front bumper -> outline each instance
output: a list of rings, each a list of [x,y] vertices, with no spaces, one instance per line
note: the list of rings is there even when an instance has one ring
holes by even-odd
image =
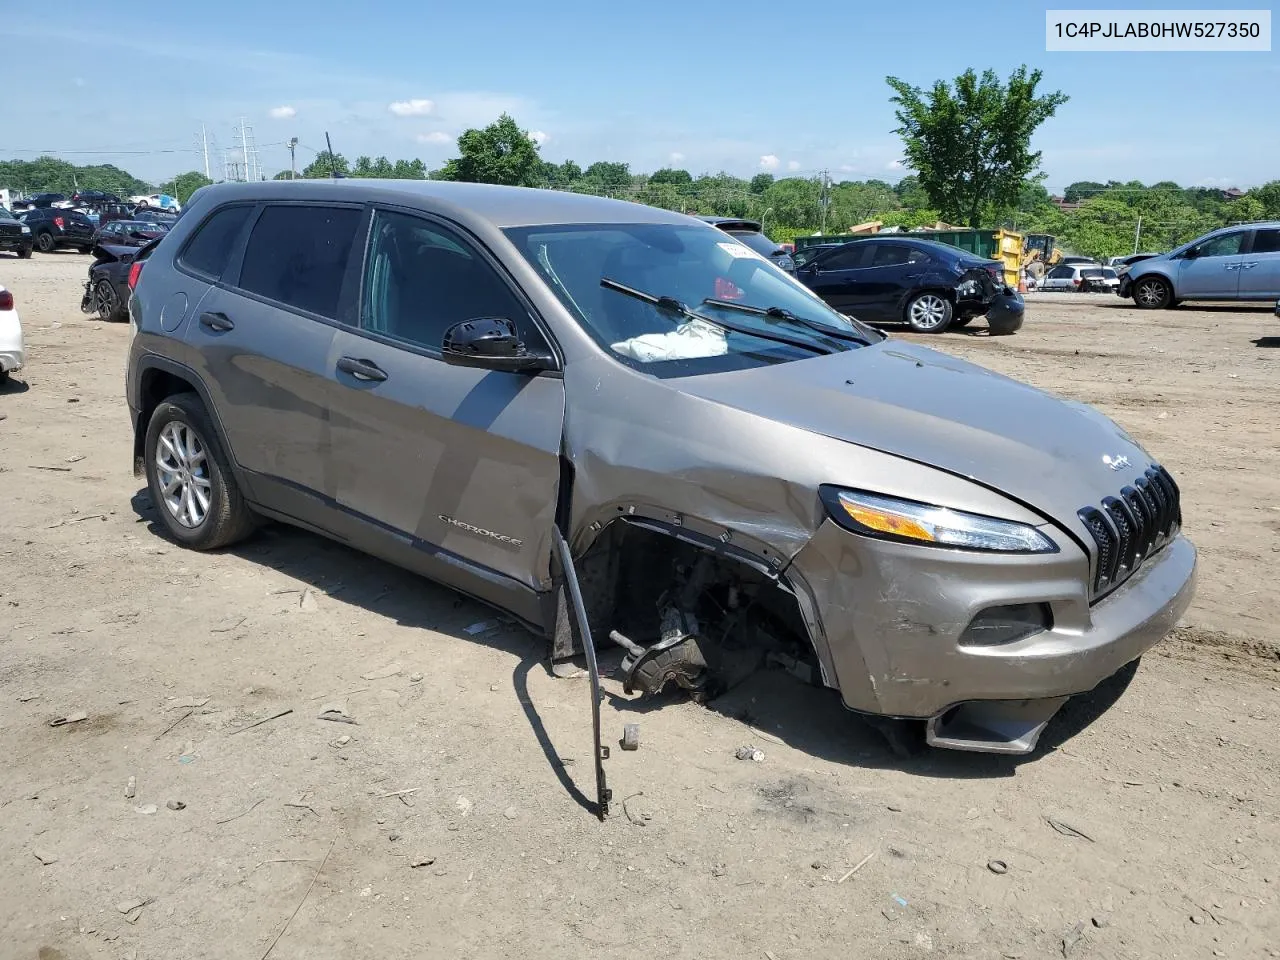
[[[0,236],[0,250],[18,250],[29,249],[33,247],[34,241],[31,233],[18,236]]]
[[[1089,560],[1074,542],[1043,527],[1060,545],[1059,553],[1021,556],[977,553],[892,543],[854,536],[827,520],[793,562],[787,576],[809,599],[813,615],[811,625],[827,684],[838,687],[849,709],[893,717],[937,719],[958,705],[974,701],[1049,701],[1088,691],[1145,652],[1171,630],[1193,600],[1197,554],[1190,541],[1180,536],[1148,560],[1124,585],[1091,606],[1088,595]],[[1053,615],[1052,628],[1019,641],[995,646],[962,645],[961,638],[973,617],[992,607],[1026,603],[1048,603]]]

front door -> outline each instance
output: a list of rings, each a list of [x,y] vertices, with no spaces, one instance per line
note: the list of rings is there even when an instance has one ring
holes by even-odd
[[[855,280],[870,244],[860,242],[847,244],[819,256],[805,266],[801,272],[801,279],[811,290],[837,311],[853,313],[851,306],[855,292]]]
[[[238,250],[244,222],[258,214],[253,207],[226,207],[202,226],[177,262],[193,273],[208,259],[207,275],[223,275],[223,283],[212,286],[195,308],[188,335],[192,356],[209,391],[235,459],[246,473],[250,498],[274,511],[313,526],[326,527],[333,492],[327,476],[329,375],[345,270],[361,216],[359,206],[275,204],[265,206],[251,228],[240,265],[220,266],[230,250]]]
[[[1280,299],[1280,228],[1263,228],[1255,230],[1250,251],[1241,258],[1239,289],[1239,296],[1243,299]]]
[[[406,562],[388,536],[420,554],[422,572],[514,610],[550,585],[550,539],[555,516],[564,407],[563,380],[556,374],[527,375],[451,366],[440,357],[445,332],[457,322],[484,317],[512,318],[529,348],[544,348],[546,340],[523,299],[476,244],[456,230],[418,214],[380,208],[374,212],[365,259],[358,329],[339,331],[332,354],[331,465],[339,510],[365,527],[366,549]],[[534,619],[537,607],[526,606],[524,616]]]
[[[1184,254],[1180,260],[1176,285],[1176,296],[1181,299],[1193,299],[1236,298],[1239,289],[1242,242],[1249,232],[1242,230],[1213,237]]]

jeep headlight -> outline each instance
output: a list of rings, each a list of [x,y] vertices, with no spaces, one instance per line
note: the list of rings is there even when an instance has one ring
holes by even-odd
[[[20,230],[21,234],[31,234],[31,229],[27,224],[22,224]]]
[[[891,541],[988,552],[1013,553],[1052,553],[1058,550],[1056,544],[1034,526],[869,492],[823,486],[820,492],[829,514],[835,522],[854,533]]]

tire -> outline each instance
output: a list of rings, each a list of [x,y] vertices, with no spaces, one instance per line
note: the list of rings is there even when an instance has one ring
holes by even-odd
[[[255,518],[245,502],[203,404],[194,393],[180,393],[172,396],[159,404],[150,418],[144,445],[145,466],[149,492],[156,512],[170,537],[185,547],[198,550],[213,550],[236,542],[248,536],[256,526]],[[163,475],[171,484],[170,497],[165,495]],[[204,494],[205,508],[200,510],[200,493]]]
[[[23,259],[30,259],[32,256],[33,250],[32,246],[24,246],[17,251],[18,258]]]
[[[56,240],[51,232],[43,232],[36,235],[35,246],[42,253],[48,254],[55,251],[57,244]]]
[[[940,333],[946,330],[951,323],[953,314],[953,305],[940,293],[933,291],[924,291],[914,296],[908,303],[904,312],[904,319],[913,331],[920,333]]]
[[[1162,309],[1171,306],[1174,302],[1172,289],[1167,280],[1158,276],[1146,276],[1133,281],[1131,294],[1137,307],[1141,309]]]
[[[127,308],[120,302],[120,298],[115,288],[108,279],[102,278],[95,283],[93,293],[97,314],[100,320],[107,322],[121,322],[127,318]]]
[[[81,246],[76,249],[82,254],[90,254],[93,248],[91,244],[90,246]]]

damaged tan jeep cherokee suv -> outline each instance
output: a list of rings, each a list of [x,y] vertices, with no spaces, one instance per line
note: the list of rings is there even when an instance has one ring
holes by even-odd
[[[1119,427],[1087,406],[1055,398],[956,358],[889,338],[833,310],[767,260],[716,228],[679,214],[590,196],[470,184],[342,180],[228,184],[202,189],[141,271],[129,306],[134,332],[127,380],[138,462],[169,533],[191,548],[212,549],[249,534],[260,516],[300,525],[411,569],[505,610],[545,637],[557,661],[578,652],[554,547],[557,531],[569,543],[590,635],[622,644],[627,689],[650,694],[672,683],[709,697],[769,661],[836,690],[852,711],[914,721],[935,747],[1027,753],[1059,706],[1136,659],[1172,627],[1191,600],[1197,555],[1181,532],[1176,481]]]

